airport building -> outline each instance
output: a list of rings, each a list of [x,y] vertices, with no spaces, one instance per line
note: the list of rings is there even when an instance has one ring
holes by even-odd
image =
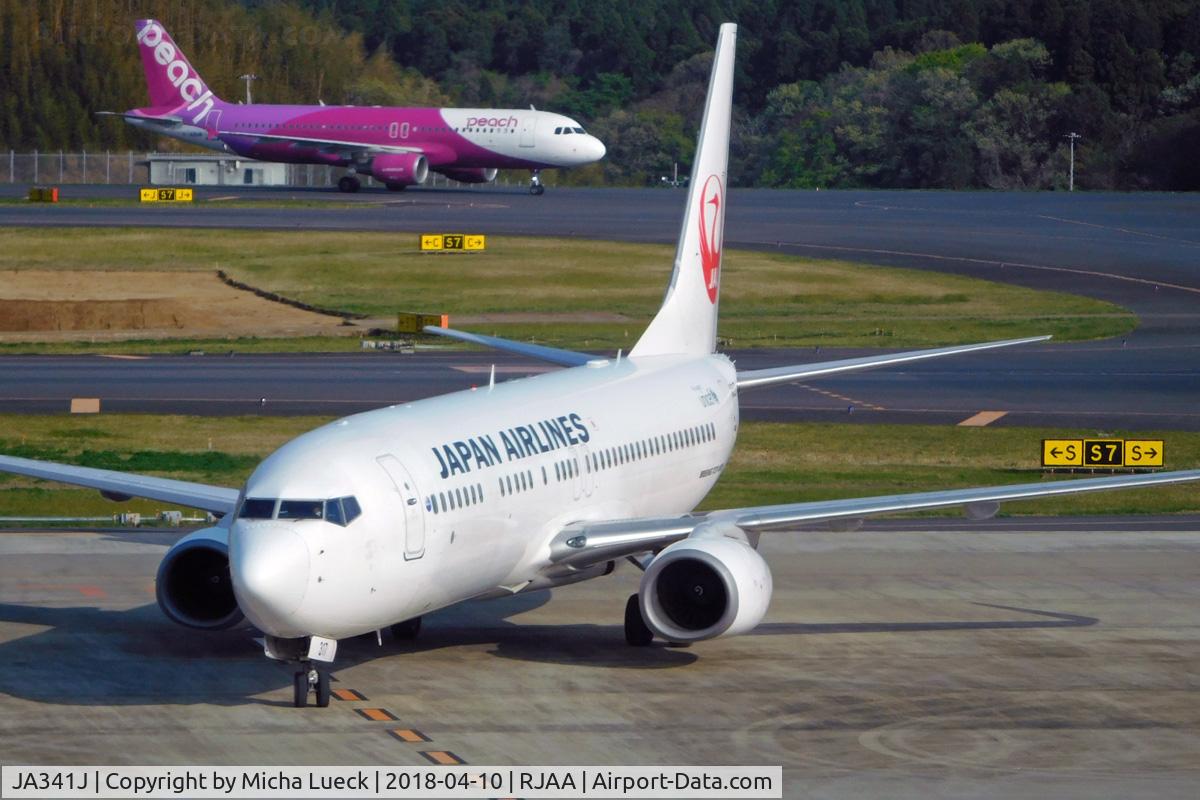
[[[155,153],[148,156],[149,177],[151,185],[205,185],[276,186],[288,184],[288,164],[257,161],[232,155],[180,154]]]

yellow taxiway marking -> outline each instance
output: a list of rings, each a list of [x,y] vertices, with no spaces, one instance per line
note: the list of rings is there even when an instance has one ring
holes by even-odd
[[[434,764],[443,765],[458,765],[465,764],[465,761],[450,751],[421,751],[420,754]]]
[[[986,426],[1004,416],[1009,412],[1003,411],[981,411],[957,424],[961,427],[979,427]]]

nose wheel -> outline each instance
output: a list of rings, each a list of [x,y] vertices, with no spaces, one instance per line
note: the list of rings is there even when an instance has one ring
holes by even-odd
[[[294,692],[293,702],[295,707],[302,708],[307,705],[309,693],[315,694],[315,706],[320,707],[328,707],[331,696],[329,672],[310,665],[305,669],[294,673],[294,680],[293,684]]]
[[[530,194],[535,195],[541,195],[544,193],[545,189],[540,180],[540,170],[532,170],[531,179],[529,190]]]
[[[338,180],[338,189],[343,192],[348,193],[358,192],[361,187],[361,183],[358,178],[353,175],[346,175]]]

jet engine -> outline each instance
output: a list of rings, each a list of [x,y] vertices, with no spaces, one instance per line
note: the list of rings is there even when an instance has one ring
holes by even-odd
[[[668,641],[689,642],[748,632],[759,624],[769,604],[773,587],[771,574],[765,561],[748,543],[744,533],[734,526],[702,527],[688,538],[670,545],[653,560],[643,575],[639,590],[639,604],[645,624],[657,636]]]
[[[227,527],[219,526],[198,530],[184,537],[168,550],[158,569],[156,583],[157,601],[164,614],[175,623],[196,629],[213,630],[228,628],[241,622],[243,615],[235,599],[229,570],[228,539],[229,531]]]
[[[383,182],[390,188],[397,188],[422,184],[426,180],[429,171],[428,162],[424,155],[417,153],[378,155],[371,161],[371,176]]]
[[[464,183],[489,183],[495,180],[498,172],[497,168],[452,168],[437,170],[439,173],[452,180]]]

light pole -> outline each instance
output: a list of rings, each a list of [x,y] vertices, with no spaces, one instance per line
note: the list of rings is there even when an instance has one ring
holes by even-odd
[[[1069,183],[1069,191],[1073,193],[1074,184],[1075,150],[1075,141],[1083,137],[1076,132],[1072,132],[1063,136],[1070,141],[1070,160]]]
[[[238,77],[246,82],[246,104],[248,105],[252,103],[251,94],[251,82],[258,79],[258,76],[253,74],[247,73]]]

